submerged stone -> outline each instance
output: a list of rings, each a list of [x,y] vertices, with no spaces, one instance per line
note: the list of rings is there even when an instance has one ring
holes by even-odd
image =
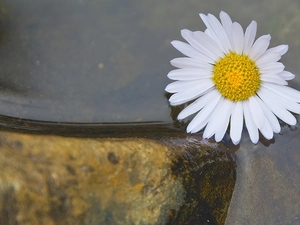
[[[235,164],[231,157],[224,150],[220,144],[211,143],[189,136],[156,140],[140,138],[75,138],[50,135],[23,134],[19,133],[0,131],[0,224],[68,224],[76,225],[86,224],[90,225],[101,224],[223,224],[229,204],[235,181]]]

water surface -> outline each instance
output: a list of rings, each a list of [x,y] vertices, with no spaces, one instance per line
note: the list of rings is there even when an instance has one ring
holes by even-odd
[[[162,121],[169,126],[173,122],[164,89],[169,82],[166,75],[172,68],[168,62],[173,58],[181,56],[170,44],[171,39],[180,39],[180,29],[187,28],[193,30],[203,30],[204,26],[198,15],[199,12],[217,14],[222,10],[228,12],[234,21],[239,21],[245,28],[254,18],[258,23],[258,35],[271,34],[272,38],[271,45],[289,44],[289,52],[281,59],[288,70],[296,74],[296,78],[288,84],[300,90],[300,38],[300,8],[299,1],[291,0],[276,0],[271,2],[266,0],[254,1],[233,0],[223,1],[191,0],[187,1],[177,0],[156,1],[150,0],[139,1],[109,0],[45,0],[41,1],[31,0],[0,0],[0,115],[41,121],[76,123],[100,123],[141,122],[143,126],[148,126],[146,122]],[[300,201],[299,182],[300,178],[299,133],[299,129],[285,126],[282,133],[269,142],[261,138],[259,145],[252,145],[246,131],[236,153],[238,166],[236,187],[230,207],[227,224],[270,224],[299,224]],[[35,128],[25,123],[20,125],[15,120],[10,122],[16,130],[26,127]],[[113,135],[106,126],[102,127],[104,133]],[[3,119],[2,128],[10,120]],[[155,129],[149,131],[156,133]],[[158,129],[164,129],[159,125]]]

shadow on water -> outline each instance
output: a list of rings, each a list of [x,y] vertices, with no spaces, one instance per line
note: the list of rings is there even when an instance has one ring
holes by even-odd
[[[122,123],[77,123],[57,122],[53,122],[30,120],[10,117],[4,116],[0,116],[0,126],[2,130],[20,132],[34,134],[42,134],[66,136],[72,137],[91,138],[95,137],[102,138],[107,138],[112,137],[116,138],[137,137],[143,138],[165,137],[172,136],[181,135],[185,134],[184,130],[178,124],[177,126],[171,123],[167,122],[144,122]]]

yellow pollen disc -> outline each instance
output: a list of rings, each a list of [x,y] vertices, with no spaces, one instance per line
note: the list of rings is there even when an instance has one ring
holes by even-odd
[[[250,59],[248,55],[240,55],[236,53],[231,52],[216,62],[214,66],[212,79],[216,87],[223,96],[228,99],[234,101],[240,101],[245,100],[255,94],[260,87],[261,82],[259,70],[254,61]]]

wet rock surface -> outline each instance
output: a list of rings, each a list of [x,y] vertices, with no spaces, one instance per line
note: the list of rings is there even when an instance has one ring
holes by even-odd
[[[200,140],[195,137],[189,137],[181,139],[177,138],[173,139],[171,138],[163,141],[176,152],[175,162],[172,168],[173,173],[179,178],[181,179],[186,192],[185,200],[178,211],[172,211],[168,224],[224,224],[235,183],[236,173],[234,164],[231,155],[227,153],[224,145],[215,143],[207,140]]]
[[[169,138],[157,140],[152,140],[140,138],[77,138],[43,135],[23,134],[0,131],[0,224],[10,225],[37,224],[86,224],[90,225],[101,224],[224,224],[226,213],[235,182],[235,164],[222,146],[189,136],[178,138]]]

